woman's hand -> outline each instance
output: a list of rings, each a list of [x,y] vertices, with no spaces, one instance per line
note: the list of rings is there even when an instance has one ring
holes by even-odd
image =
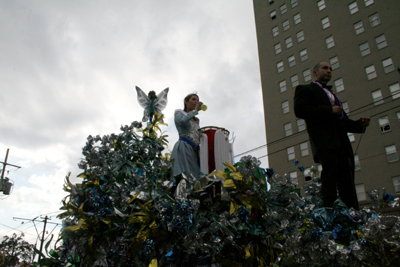
[[[203,102],[198,102],[196,105],[195,109],[198,111],[202,110],[201,109],[202,104],[203,106]]]

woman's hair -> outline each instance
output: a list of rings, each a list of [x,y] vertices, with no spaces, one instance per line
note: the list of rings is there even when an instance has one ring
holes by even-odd
[[[188,102],[192,96],[197,96],[199,98],[197,94],[195,93],[194,93],[187,95],[184,99],[184,109],[185,113],[187,111],[186,108],[187,110],[186,104],[187,100]]]

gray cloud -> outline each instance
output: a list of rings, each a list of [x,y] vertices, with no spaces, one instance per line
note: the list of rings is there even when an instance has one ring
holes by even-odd
[[[263,111],[253,10],[252,3],[244,1],[122,1],[66,1],[17,1],[0,1],[0,79],[2,86],[0,97],[1,112],[0,117],[0,155],[10,148],[9,162],[25,164],[24,170],[13,172],[11,177],[15,182],[14,192],[6,201],[12,204],[1,214],[1,221],[11,226],[15,223],[9,219],[16,214],[24,213],[29,218],[50,211],[39,192],[49,193],[48,202],[59,203],[64,193],[61,185],[68,170],[74,178],[80,171],[76,165],[81,157],[81,150],[88,135],[118,133],[120,126],[142,118],[142,110],[137,103],[135,84],[147,92],[154,89],[157,93],[170,86],[169,103],[164,112],[168,126],[162,129],[168,132],[171,149],[178,138],[173,120],[174,109],[182,108],[183,97],[196,90],[202,100],[210,108],[199,115],[201,126],[221,126],[235,134],[235,152],[240,153],[261,145],[265,143]],[[18,201],[27,193],[32,194],[32,203],[27,206]],[[252,153],[259,157],[266,153],[266,149]],[[262,166],[267,167],[265,158]]]

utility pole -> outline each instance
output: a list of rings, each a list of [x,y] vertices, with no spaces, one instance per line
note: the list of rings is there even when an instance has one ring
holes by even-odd
[[[12,166],[17,168],[21,168],[22,167],[11,164],[7,163],[9,151],[9,149],[7,149],[6,158],[5,156],[5,161],[0,163],[3,163],[3,167],[1,175],[0,186],[0,191],[3,191],[3,194],[8,195],[9,195],[12,184],[10,183],[8,178],[6,178],[4,179],[5,170],[7,165]]]
[[[48,237],[54,230],[58,225],[62,225],[59,223],[48,222],[49,219],[52,219],[47,216],[41,218],[45,220],[39,221],[36,220],[40,217],[39,216],[33,219],[30,219],[13,217],[13,219],[30,221],[34,224],[36,232],[37,232],[38,238],[40,238],[40,248],[39,252],[43,253],[42,251],[44,242]],[[38,231],[35,222],[44,222],[42,236],[40,237],[40,233]],[[45,238],[45,236],[46,228],[47,224],[53,224],[55,225],[53,229],[51,231],[49,235]],[[41,258],[41,255],[39,253],[38,258],[38,262]],[[35,246],[36,248],[36,243]]]
[[[47,216],[46,214],[44,221],[44,226],[42,236],[40,248],[40,252],[42,253],[43,246],[44,240],[45,231],[48,217]],[[39,254],[38,260],[39,262],[41,258],[41,254]]]

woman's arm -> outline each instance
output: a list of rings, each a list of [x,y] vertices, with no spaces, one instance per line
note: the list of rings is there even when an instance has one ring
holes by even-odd
[[[193,110],[188,113],[187,113],[182,110],[176,110],[174,115],[175,119],[175,123],[178,124],[184,124],[188,122],[194,117],[198,114],[198,112],[197,110]]]

